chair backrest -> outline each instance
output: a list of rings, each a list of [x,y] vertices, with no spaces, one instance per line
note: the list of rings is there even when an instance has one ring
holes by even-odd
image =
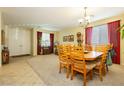
[[[101,67],[103,63],[104,64],[106,61],[108,53],[108,47],[109,49],[108,45],[96,45],[95,47],[95,51],[99,52],[103,52],[103,55],[101,57],[101,62],[100,60],[101,63]]]
[[[62,47],[63,49],[62,45],[58,45],[57,48],[58,52],[59,60],[61,60],[61,55],[63,54],[63,50]]]
[[[110,46],[111,50],[113,48],[113,44],[111,44]]]
[[[59,60],[64,62],[68,62],[69,60],[69,56],[67,54],[68,50],[67,52],[67,46],[63,45],[58,45],[57,48],[58,48],[58,52]]]
[[[93,49],[93,46],[91,45],[86,44],[85,46],[85,50],[90,51],[94,50]]]
[[[58,45],[57,48],[59,56],[60,55],[63,53],[63,46],[62,45]]]
[[[75,66],[81,69],[82,70],[86,71],[86,65],[84,56],[83,52],[82,54],[75,53],[72,53],[71,56],[71,60],[72,66],[73,64],[75,68]]]
[[[66,53],[59,56],[60,61],[65,62],[70,62],[70,58],[69,57]]]
[[[108,45],[108,50],[111,50],[113,48],[113,44],[108,44],[107,47]]]
[[[96,45],[95,47],[95,51],[100,52],[104,52],[104,48],[108,47],[106,46],[108,45]]]
[[[104,47],[102,53],[103,51],[103,54],[101,60],[102,63],[105,63],[107,58],[108,52],[108,47],[106,47],[108,46]]]
[[[84,51],[83,47],[81,46],[74,46],[74,51],[73,52],[81,54],[80,53],[82,54]]]

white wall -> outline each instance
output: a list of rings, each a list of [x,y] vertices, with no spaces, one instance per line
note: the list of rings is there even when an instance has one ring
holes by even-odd
[[[2,25],[1,24],[2,24],[1,20],[2,22],[1,11],[0,13],[0,68],[2,64],[1,51],[1,47],[2,49],[1,42],[1,35]]]
[[[3,14],[0,10],[0,66],[2,66],[2,60],[1,53],[2,49],[1,38],[1,30],[4,30],[4,24],[3,15],[1,14]]]
[[[33,29],[32,30],[32,41],[31,45],[33,46],[32,49],[32,55],[35,56],[37,55],[37,31]]]

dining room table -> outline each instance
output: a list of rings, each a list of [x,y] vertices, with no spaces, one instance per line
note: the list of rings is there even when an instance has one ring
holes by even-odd
[[[91,51],[89,51],[85,52],[84,50],[84,57],[86,61],[93,61],[102,56],[103,52]]]
[[[84,57],[86,61],[93,61],[102,56],[103,52],[91,51],[84,51]],[[66,54],[69,56],[72,54],[68,53]]]

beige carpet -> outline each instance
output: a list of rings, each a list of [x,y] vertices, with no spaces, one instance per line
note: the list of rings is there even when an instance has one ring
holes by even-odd
[[[58,73],[59,67],[58,62],[59,64],[58,60],[58,56],[57,56],[53,54],[49,55],[44,55],[38,56],[28,59],[28,62],[30,65],[39,76],[41,79],[45,84],[45,85],[54,86],[52,85],[59,86],[82,86],[83,84],[83,76],[81,74],[77,74],[75,78],[73,79],[75,80],[66,79],[65,72],[65,70],[63,70],[61,74]],[[105,86],[112,85],[110,86],[116,85],[116,86],[120,85],[124,85],[124,66],[116,65],[115,64],[110,67],[109,66],[109,71],[105,77],[103,78],[103,82],[100,81],[98,76],[96,75],[93,76],[93,80],[89,80],[89,83],[88,81],[87,85],[92,86],[103,86],[101,85]]]

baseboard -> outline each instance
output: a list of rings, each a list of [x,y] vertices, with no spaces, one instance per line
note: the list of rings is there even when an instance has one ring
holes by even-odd
[[[24,55],[20,55],[10,56],[11,57],[20,57],[27,56],[31,56],[31,54],[22,54]]]

